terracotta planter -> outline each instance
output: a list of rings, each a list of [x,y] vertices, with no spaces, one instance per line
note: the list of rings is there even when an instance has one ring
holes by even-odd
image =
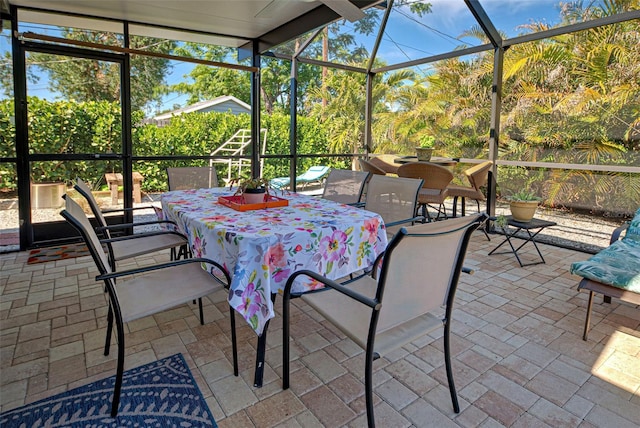
[[[430,161],[432,155],[433,149],[434,148],[430,148],[416,147],[416,152],[418,160],[419,161]]]
[[[539,204],[539,201],[510,201],[510,208],[512,215],[513,219],[520,222],[527,222],[531,221],[535,214],[537,208]]]
[[[264,188],[258,189],[245,189],[242,195],[244,200],[244,203],[248,204],[252,204],[263,203],[265,200],[266,192]]]

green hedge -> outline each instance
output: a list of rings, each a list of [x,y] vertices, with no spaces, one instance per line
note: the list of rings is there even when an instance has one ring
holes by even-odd
[[[103,102],[88,102],[78,103],[67,101],[51,102],[30,96],[28,122],[30,143],[29,150],[31,154],[69,154],[116,153],[121,152],[121,127],[120,108],[117,103]],[[31,164],[31,178],[33,182],[52,181],[63,181],[68,183],[77,176],[86,177],[87,180],[94,181],[108,172],[114,172],[119,163],[111,161],[99,161],[100,169],[95,168],[95,161],[36,161]],[[9,119],[14,113],[12,100],[0,101],[0,155],[8,157],[15,156],[15,126]],[[0,174],[0,189],[15,190],[16,184],[13,173],[7,173],[8,167],[3,165]]]
[[[29,98],[29,124],[30,154],[93,154],[120,153],[122,149],[120,108],[118,103],[102,102],[91,102],[77,103],[69,101],[52,102],[36,98]],[[135,114],[133,134],[133,156],[206,156],[231,137],[240,128],[250,128],[250,116],[246,114],[235,115],[228,113],[209,112],[180,115],[173,118],[168,126],[159,127],[153,124],[142,124],[141,114]],[[35,182],[42,181],[63,181],[70,184],[76,176],[82,177],[98,188],[105,188],[104,173],[121,171],[120,161],[99,160],[95,161],[61,161],[33,162],[31,179]],[[166,167],[190,164],[194,166],[209,164],[207,160],[188,161],[141,161],[135,163],[134,169],[144,176],[143,191],[166,191]],[[275,114],[262,117],[262,127],[267,129],[267,154],[289,155],[289,115]],[[301,117],[298,123],[299,154],[324,153],[328,151],[326,132],[316,119]],[[10,118],[13,114],[13,100],[0,101],[0,157],[15,157],[15,127]],[[288,176],[289,159],[271,159],[266,161],[263,177]],[[0,190],[16,190],[15,172],[12,166],[0,165]],[[348,166],[348,160],[328,158],[324,159],[303,159],[299,166],[301,172],[319,161],[338,168]],[[220,170],[220,178],[227,172]]]
[[[93,154],[120,153],[122,149],[120,107],[118,103],[96,102],[47,101],[37,98],[29,98],[29,124],[30,154]],[[593,207],[599,211],[634,212],[640,199],[640,178],[638,174],[588,173],[581,171],[499,167],[498,195],[508,195],[521,188],[529,188],[545,198],[547,204],[558,206]],[[159,127],[152,124],[142,124],[142,114],[138,112],[133,117],[133,156],[207,156],[240,129],[250,127],[250,116],[246,114],[234,115],[230,113],[193,113],[174,117],[168,126]],[[104,173],[121,171],[121,162],[112,160],[85,161],[52,161],[32,163],[32,181],[63,181],[69,184],[78,176],[90,182],[97,189],[106,189]],[[327,130],[316,118],[298,117],[298,154],[303,155],[329,153]],[[142,187],[145,192],[163,191],[167,189],[166,168],[170,166],[193,165],[208,165],[208,160],[191,161],[138,161],[133,168],[144,176]],[[289,115],[274,114],[262,116],[262,127],[268,130],[266,155],[289,155]],[[13,100],[0,101],[0,157],[15,157],[15,127],[10,118],[14,115]],[[303,173],[309,166],[322,164],[338,168],[350,168],[350,158],[320,157],[300,159],[297,174]],[[548,149],[537,154],[536,159],[557,162],[581,160],[576,150]],[[289,175],[289,158],[265,160],[263,177],[270,178]],[[16,191],[15,169],[12,163],[0,164],[0,191]],[[631,151],[617,156],[615,160],[617,164],[637,165],[637,152]],[[449,155],[459,155],[456,144],[452,143],[441,149]],[[222,164],[218,172],[220,180],[226,176],[226,169]],[[482,149],[476,147],[476,153],[482,158]]]

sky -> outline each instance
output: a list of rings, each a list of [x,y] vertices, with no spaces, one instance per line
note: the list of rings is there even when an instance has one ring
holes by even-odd
[[[433,11],[420,22],[407,14],[393,13],[389,22],[378,54],[379,58],[390,64],[402,62],[412,59],[421,58],[451,51],[462,44],[477,45],[479,41],[469,37],[460,37],[462,33],[477,24],[471,13],[462,0],[430,0]],[[541,21],[553,26],[559,22],[559,0],[480,0],[481,4],[498,29],[509,37],[515,37],[525,31],[518,26],[535,21]],[[187,63],[178,63],[174,61],[172,69],[166,80],[170,84],[181,81],[194,65]],[[28,84],[30,95],[36,95],[48,99],[56,99],[56,94],[48,90],[45,77],[39,84]],[[164,97],[159,110],[171,109],[176,105],[183,106],[188,96],[173,93]],[[0,58],[4,58],[4,53],[10,49],[9,31],[5,29],[0,35]],[[366,37],[358,36],[360,41],[370,50],[377,34]],[[344,31],[348,31],[353,24],[344,21]]]

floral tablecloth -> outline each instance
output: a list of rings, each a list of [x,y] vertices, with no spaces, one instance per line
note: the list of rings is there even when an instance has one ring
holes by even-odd
[[[335,280],[372,265],[377,255],[387,247],[387,237],[383,221],[378,214],[315,197],[294,193],[286,193],[276,195],[289,200],[289,206],[241,212],[217,203],[218,196],[234,194],[228,187],[166,192],[162,197],[163,217],[176,222],[180,230],[188,236],[194,257],[206,257],[220,262],[232,277],[229,304],[240,313],[258,334],[262,333],[265,323],[274,316],[271,294],[282,291],[288,278],[295,270],[309,269]],[[313,289],[318,283],[300,283],[294,285],[294,291]]]

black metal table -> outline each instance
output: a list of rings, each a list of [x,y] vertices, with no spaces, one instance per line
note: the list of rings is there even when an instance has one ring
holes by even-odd
[[[507,216],[506,226],[502,226],[505,236],[505,240],[492,250],[488,255],[497,254],[504,254],[509,253],[509,251],[497,253],[495,252],[507,242],[511,248],[511,251],[515,256],[521,267],[545,263],[544,257],[537,245],[535,238],[541,231],[547,227],[555,226],[558,223],[534,218],[528,222],[522,222],[514,220],[511,216]],[[534,246],[540,258],[540,261],[523,264],[517,252],[529,242],[531,242]],[[515,248],[510,238],[517,238],[524,239],[524,241],[519,247]],[[516,235],[522,230],[526,231],[528,237],[520,237]],[[512,226],[516,229],[512,229],[507,226]]]

